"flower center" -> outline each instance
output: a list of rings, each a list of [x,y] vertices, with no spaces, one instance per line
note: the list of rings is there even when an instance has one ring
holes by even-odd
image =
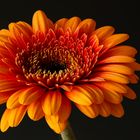
[[[21,51],[23,52],[19,53],[20,61],[21,65],[24,70],[26,74],[26,75],[31,73],[32,74],[45,74],[49,72],[52,73],[59,73],[60,70],[62,70],[62,71],[66,69],[67,65],[65,64],[67,63],[63,61],[65,60],[60,60],[63,58],[58,57],[59,54],[53,50],[49,50],[45,48],[44,49],[38,50],[35,49],[34,51],[33,49],[26,51]]]
[[[50,71],[52,73],[56,72],[57,74],[60,70],[64,71],[62,70],[66,69],[66,64],[61,63],[63,64],[59,63],[61,62],[53,61],[49,61],[51,62],[46,63],[48,62],[40,62],[40,69],[42,69],[42,71]]]
[[[27,80],[31,82],[36,82],[43,85],[44,86],[50,87],[54,87],[55,85],[59,85],[69,83],[73,83],[77,81],[84,76],[85,77],[87,77],[91,71],[96,61],[96,55],[94,52],[94,48],[95,46],[97,50],[98,49],[96,45],[96,40],[91,40],[90,47],[86,47],[87,40],[87,36],[86,34],[82,34],[78,37],[76,38],[73,36],[68,32],[60,34],[59,35],[52,30],[48,30],[50,31],[44,36],[40,34],[33,36],[33,39],[31,44],[27,44],[27,48],[23,49],[23,50],[18,52],[15,61],[16,65],[21,68]]]

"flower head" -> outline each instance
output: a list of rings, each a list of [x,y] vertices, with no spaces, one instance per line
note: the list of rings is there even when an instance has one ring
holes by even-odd
[[[53,23],[45,14],[45,13],[39,10],[33,15],[32,26],[22,21],[15,23],[9,23],[9,29],[4,29],[0,30],[0,104],[6,103],[6,109],[3,114],[0,123],[1,131],[5,131],[10,127],[17,127],[27,112],[30,118],[35,121],[39,120],[44,117],[49,126],[57,133],[61,132],[65,129],[67,121],[71,112],[71,102],[83,113],[90,118],[94,118],[99,115],[106,117],[110,115],[120,117],[125,113],[121,104],[124,96],[133,100],[136,97],[135,92],[126,85],[130,83],[137,83],[138,79],[134,72],[140,69],[140,65],[135,61],[134,57],[137,52],[136,49],[130,46],[119,44],[127,40],[129,36],[126,34],[114,34],[114,28],[111,26],[106,26],[96,29],[96,22],[92,19],[86,19],[82,20],[78,17],[73,17],[69,19],[63,18]]]

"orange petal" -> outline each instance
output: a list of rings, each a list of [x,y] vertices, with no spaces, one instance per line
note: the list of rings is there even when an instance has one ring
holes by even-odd
[[[105,55],[112,56],[117,56],[115,55],[120,56],[127,56],[134,57],[136,55],[137,51],[134,47],[129,46],[125,45],[121,45],[123,46],[117,46],[113,48],[111,48],[111,49],[107,51]]]
[[[111,103],[117,104],[121,103],[122,99],[123,101],[122,95],[108,88],[109,89],[102,89],[102,92],[103,90],[105,100]]]
[[[12,94],[14,93],[12,92],[0,92],[0,104],[2,104],[6,102],[11,95]]]
[[[104,40],[102,44],[104,45],[105,49],[108,48],[114,47],[114,46],[119,44],[125,41],[129,38],[129,35],[127,34],[115,34],[111,36],[110,36]]]
[[[111,106],[111,114],[114,116],[119,118],[123,116],[124,114],[124,110],[122,105],[120,104],[113,104],[109,105]]]
[[[18,98],[19,100],[19,95],[20,95],[22,90],[19,90],[17,91],[10,96],[8,100],[6,105],[8,109],[12,109],[17,107],[21,105],[20,104]]]
[[[62,96],[62,103],[59,110],[56,114],[48,116],[52,118],[50,119],[55,122],[59,122],[62,123],[67,121],[70,115],[71,111],[71,105],[69,100],[64,96]]]
[[[79,86],[74,86],[76,87],[72,87],[74,88],[70,91],[72,92],[65,92],[65,95],[72,101],[78,104],[85,105],[91,105],[93,102],[93,96],[89,93],[91,92],[89,92],[83,88]]]
[[[9,40],[11,39],[6,40],[9,42],[4,42],[4,43],[0,41],[1,48],[0,51],[1,49],[1,54],[0,54],[2,57],[3,58],[10,59],[11,63],[12,61],[11,60],[15,59],[16,51],[17,49],[14,48],[12,44],[11,44]],[[9,67],[10,65],[9,64],[9,60],[8,63],[3,62],[5,63],[2,64],[6,67]],[[16,64],[13,64],[16,62],[12,63],[12,66]],[[2,59],[1,60],[2,62]]]
[[[4,29],[0,30],[0,41],[4,42],[8,42],[8,37],[10,37],[10,32],[8,30]]]
[[[99,111],[100,115],[104,117],[108,117],[111,113],[111,108],[109,103],[105,102],[103,102],[103,103],[99,105]]]
[[[0,129],[3,133],[4,132],[9,128],[9,124],[8,121],[9,117],[7,116],[9,116],[11,111],[8,109],[6,109],[3,114],[0,122]]]
[[[0,79],[3,79],[1,80],[0,81],[2,81],[6,80],[4,81],[8,80],[6,81],[11,80],[15,80],[15,76],[14,73],[7,72],[11,74],[7,75],[7,73],[2,74],[4,73],[0,73]]]
[[[94,118],[98,116],[99,112],[97,105],[93,104],[89,106],[79,105],[80,104],[75,104],[78,109],[84,114],[88,117],[90,118]]]
[[[123,86],[127,89],[127,93],[123,95],[126,97],[130,99],[136,99],[136,95],[135,91],[131,89],[131,88],[126,85]]]
[[[11,53],[10,55],[9,52],[7,48],[6,49],[7,45],[4,45],[6,44],[0,41],[0,53],[1,51],[0,56],[1,58],[8,57],[10,58],[11,57]],[[2,64],[3,66],[3,68],[0,68],[0,73],[7,73],[3,70],[6,69],[7,65],[6,67],[6,64]],[[6,71],[9,72],[9,71],[8,67]],[[5,46],[6,46],[6,47],[5,48]],[[4,67],[4,65],[5,65],[5,66]]]
[[[24,22],[19,22],[17,23],[11,23],[9,24],[9,28],[10,32],[15,39],[18,40],[19,37],[23,36],[24,40],[26,40],[26,42],[30,42],[33,32],[32,34],[32,28],[30,27],[31,26]]]
[[[9,27],[9,31],[10,31],[12,37],[9,41],[13,44],[15,44],[13,45],[18,47],[16,48],[20,47],[18,48],[25,49],[27,47],[27,43],[30,42],[31,38],[31,35],[30,35],[23,29],[17,24],[15,23],[10,23],[8,27]]]
[[[17,22],[17,25],[19,25],[21,30],[24,32],[26,31],[28,34],[28,35],[32,35],[33,33],[32,28],[28,23],[21,21]]]
[[[17,90],[23,87],[24,85],[24,83],[20,83],[16,81],[12,80],[0,80],[0,86],[1,84],[0,88],[0,92],[5,92],[15,90]]]
[[[46,120],[46,121],[50,127],[52,129],[57,133],[59,134],[66,128],[67,122],[62,122],[64,123],[54,121],[51,116],[45,116]]]
[[[53,26],[49,19],[48,19],[46,15],[43,11],[39,10],[35,12],[33,16],[32,23],[33,31],[36,32],[40,31],[41,32],[46,33],[50,27],[51,28]]]
[[[61,105],[62,100],[62,96],[60,92],[61,91],[49,91],[46,96],[43,100],[42,102],[42,106],[43,110],[46,115],[52,115],[56,114],[59,110]]]
[[[10,23],[8,26],[10,32],[13,38],[18,39],[19,36],[21,36],[21,33],[19,29],[18,30],[18,25],[15,23]]]
[[[90,84],[85,84],[80,87],[82,87],[88,91],[91,95],[93,99],[92,98],[93,102],[93,103],[97,104],[101,104],[103,102],[104,98],[104,96],[102,92],[97,86]]]
[[[7,67],[2,67],[0,64],[0,74],[4,74],[10,71],[9,70]]]
[[[96,85],[101,88],[108,89],[114,92],[122,93],[126,93],[127,91],[127,90],[123,85],[110,81],[112,82],[106,81],[104,82],[99,82],[93,83]]]
[[[105,81],[103,78],[99,77],[96,77],[88,79],[88,81],[95,82],[101,82]],[[82,79],[81,81],[83,81]],[[84,81],[85,81],[85,80],[84,79]],[[87,81],[87,80],[86,79],[86,81]]]
[[[99,46],[99,41],[98,37],[94,34],[88,39],[88,44],[86,45],[92,46],[95,52],[99,52],[100,49],[101,51],[102,46]]]
[[[9,121],[9,126],[14,127],[18,126],[19,124],[22,120],[25,115],[27,108],[26,106],[22,106],[22,105],[19,107],[11,110],[11,112],[9,116],[8,123]]]
[[[66,30],[70,28],[72,32],[73,33],[79,24],[81,20],[79,17],[73,17],[69,19],[65,24],[64,30],[65,29]]]
[[[66,91],[70,92],[72,90],[73,86],[67,85],[60,85],[61,88]]]
[[[133,63],[126,64],[135,71],[140,71],[140,64],[136,62],[131,62]]]
[[[86,19],[81,22],[80,23],[77,28],[78,29],[79,29],[81,33],[87,33],[85,34],[92,33],[94,31],[96,24],[96,22],[92,19]]]
[[[44,92],[40,87],[30,87],[32,88],[27,88],[22,91],[21,92],[20,96],[19,97],[19,103],[25,105],[31,104],[31,103],[35,101],[40,97],[41,97]]]
[[[62,96],[62,103],[60,108],[57,114],[58,118],[58,121],[62,123],[63,122],[67,121],[70,115],[71,111],[71,104],[69,100],[70,99],[68,99],[64,96]]]
[[[60,20],[56,21],[55,25],[55,29],[62,28],[64,28],[65,23],[69,20],[66,18],[61,18],[63,19],[58,19]]]
[[[112,57],[108,57],[98,62],[98,64],[112,63],[131,63],[135,61],[135,59],[131,57],[127,56],[110,56]]]
[[[94,74],[97,76],[95,77],[100,77],[105,79],[106,80],[112,81],[123,84],[128,84],[129,82],[129,81],[128,77],[118,73],[108,72],[102,72]]]
[[[130,75],[128,76],[130,81],[130,83],[135,84],[137,84],[139,79],[139,77],[135,74]]]
[[[19,29],[20,34],[21,32],[24,37],[25,38],[29,41],[30,41],[33,33],[31,26],[25,22],[19,21],[21,22],[17,22],[16,27],[18,31]]]
[[[42,105],[40,99],[37,100],[31,104],[29,105],[27,113],[28,113],[28,115],[32,120],[37,121],[41,119],[44,115],[44,113],[42,109]]]
[[[106,64],[108,65],[104,65],[96,68],[95,71],[101,71],[114,72],[122,74],[129,75],[133,74],[133,70],[129,67],[126,65],[127,66],[120,64]]]
[[[104,26],[100,28],[99,28],[96,30],[95,30],[94,34],[96,34],[99,40],[102,41],[113,34],[115,30],[112,26]]]

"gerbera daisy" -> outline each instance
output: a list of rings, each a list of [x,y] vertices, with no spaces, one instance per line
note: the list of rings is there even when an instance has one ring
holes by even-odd
[[[28,115],[32,120],[37,121],[44,117],[45,117],[47,124],[57,133],[61,133],[65,128],[71,112],[71,102],[83,113],[90,118],[94,118],[100,115],[104,117],[111,115],[116,117],[120,117],[125,113],[121,104],[123,96],[131,99],[135,99],[136,95],[134,91],[126,85],[130,83],[134,84],[137,83],[138,79],[134,72],[140,69],[140,65],[135,61],[134,57],[137,52],[136,49],[130,46],[119,44],[125,41],[130,37],[126,34],[114,34],[115,29],[111,26],[106,26],[96,29],[96,22],[92,19],[86,19],[82,20],[78,17],[73,17],[69,19],[63,18],[53,23],[45,14],[45,13],[39,10],[33,16],[32,25],[30,25],[25,22],[21,21],[9,24],[8,29],[4,29],[0,30],[0,104],[6,103],[6,109],[3,114],[0,123],[0,128],[2,132],[6,131],[9,127],[17,127],[27,112]]]

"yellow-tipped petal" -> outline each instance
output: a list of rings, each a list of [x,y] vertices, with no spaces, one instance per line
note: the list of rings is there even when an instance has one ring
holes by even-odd
[[[29,105],[27,113],[28,113],[28,115],[32,120],[37,121],[41,119],[44,115],[44,113],[42,109],[42,105],[40,99],[37,100],[31,104]]]
[[[21,105],[20,107],[13,109],[12,109],[8,120],[9,124],[9,126],[14,127],[18,126],[22,120],[25,115],[27,108],[28,107],[24,106]]]
[[[62,96],[60,92],[61,91],[49,91],[46,96],[43,100],[42,102],[42,106],[43,110],[46,115],[52,115],[56,114],[59,110],[61,105],[62,100]]]
[[[52,130],[56,131],[55,132],[59,134],[66,128],[67,122],[62,122],[64,123],[58,122],[51,118],[53,117],[49,116],[45,116],[46,120],[46,121]]]
[[[120,104],[113,104],[109,105],[111,106],[111,114],[114,116],[119,118],[123,116],[124,114],[124,110],[122,105]]]
[[[89,93],[91,92],[89,92],[85,89],[79,86],[77,86],[73,87],[74,88],[70,91],[72,92],[65,92],[65,95],[72,101],[78,104],[85,105],[91,105],[93,102],[93,96]]]
[[[98,106],[95,104],[89,105],[91,106],[87,106],[76,104],[75,104],[78,109],[84,114],[88,117],[91,118],[96,118],[94,117],[98,116],[99,112],[98,110]]]
[[[74,30],[75,31],[81,20],[79,17],[73,17],[69,19],[65,24],[64,30],[65,29],[66,30],[70,28],[73,34]]]
[[[95,30],[94,34],[96,34],[99,40],[102,41],[113,34],[115,30],[112,26],[104,26],[100,28],[99,28],[96,30]]]
[[[8,109],[6,109],[3,114],[0,122],[0,129],[3,133],[4,132],[9,128],[9,124],[8,121],[9,117],[7,116],[9,116],[11,111]]]
[[[81,22],[80,23],[77,28],[78,29],[79,29],[81,33],[85,33],[88,34],[89,32],[89,34],[93,32],[95,30],[96,22],[92,19],[86,19]]]
[[[99,111],[100,115],[104,117],[108,117],[111,113],[111,108],[109,103],[105,102],[103,102],[103,103],[99,105]]]
[[[53,26],[49,19],[48,19],[46,15],[43,11],[39,10],[35,12],[33,16],[32,22],[33,32],[35,33],[39,31],[45,33],[49,30],[48,29],[52,27]]]

